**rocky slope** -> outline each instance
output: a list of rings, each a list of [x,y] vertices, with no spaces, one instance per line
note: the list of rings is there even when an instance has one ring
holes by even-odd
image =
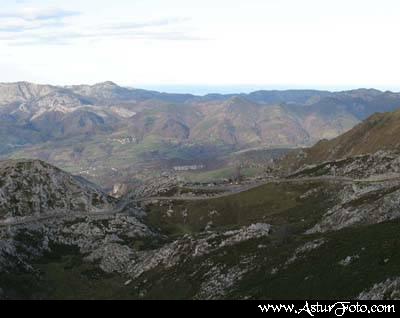
[[[318,232],[323,232],[337,230],[347,227],[352,227],[362,225],[382,223],[389,220],[398,219],[400,216],[399,208],[400,204],[399,198],[400,188],[399,179],[393,181],[369,182],[358,182],[345,185],[338,194],[338,200],[337,204],[327,211],[324,215],[321,221],[306,232],[310,234]]]
[[[400,111],[383,113],[377,113],[371,116],[347,132],[331,140],[322,140],[312,147],[297,155],[297,159],[292,156],[291,159],[299,164],[313,164],[326,161],[331,161],[361,155],[366,155],[375,153],[379,151],[394,152],[398,152],[400,145],[398,138],[400,131]]]
[[[359,300],[400,300],[400,277],[395,278],[389,279],[389,277],[386,281],[379,283],[375,284],[371,289],[363,292],[359,296]]]
[[[376,113],[346,133],[330,141],[322,141],[310,148],[292,152],[280,162],[280,168],[287,173],[290,178],[330,178],[345,184],[337,196],[337,203],[325,213],[321,221],[307,232],[311,233],[331,231],[354,226],[379,223],[399,218],[398,210],[399,204],[397,199],[400,179],[400,156],[398,139],[400,112]]]
[[[89,183],[73,177],[57,168],[38,160],[7,160],[5,161],[0,161],[0,218],[11,220],[17,217],[34,216],[39,216],[43,214],[64,213],[84,213],[110,210],[114,208],[115,200],[105,194],[94,186]]]
[[[138,188],[129,201],[111,199],[81,178],[73,177],[41,161],[6,161],[1,164],[1,190],[8,195],[0,198],[7,212],[0,215],[0,299],[55,299],[83,298],[154,299],[237,299],[312,298],[397,298],[400,255],[398,251],[399,233],[398,194],[400,187],[398,180],[345,180],[296,178],[284,181],[277,180],[243,192],[220,197],[197,200],[153,199],[142,206],[134,199],[155,195],[179,184],[160,183],[159,187]],[[6,220],[7,216],[16,213],[15,206],[26,217]],[[95,195],[103,199],[92,202]]]
[[[318,163],[317,160],[315,164],[303,165],[297,170],[289,172],[290,177],[317,177],[321,176],[346,177],[354,179],[371,178],[371,182],[375,179],[391,178],[398,177],[400,172],[400,154],[397,150],[389,151],[380,150],[375,153],[354,156],[341,159]],[[307,150],[296,153],[299,155],[299,162],[295,162],[294,166],[302,164],[304,159],[303,158]]]
[[[83,180],[74,178],[58,169],[40,161],[7,161],[1,163],[1,195],[0,200],[3,212],[0,216],[0,284],[2,292],[0,298],[29,298],[54,297],[50,290],[41,290],[40,280],[49,273],[38,274],[38,262],[47,265],[53,262],[47,257],[69,257],[71,252],[79,262],[73,265],[70,269],[82,266],[96,272],[99,280],[110,275],[117,275],[117,281],[122,281],[121,286],[137,285],[147,273],[165,271],[202,259],[206,259],[209,255],[250,241],[268,237],[271,231],[271,225],[263,223],[256,223],[228,230],[216,230],[174,238],[170,238],[152,226],[146,225],[146,215],[143,210],[122,203],[123,210],[117,209],[115,200],[108,197]],[[251,267],[246,268],[238,265],[229,269],[229,274],[225,274],[226,265],[210,263],[198,288],[194,290],[193,298],[221,298]],[[13,279],[16,274],[33,281],[36,291],[26,294],[26,290]],[[139,290],[137,297],[143,297],[146,292],[146,287]],[[104,211],[105,206],[110,210]]]

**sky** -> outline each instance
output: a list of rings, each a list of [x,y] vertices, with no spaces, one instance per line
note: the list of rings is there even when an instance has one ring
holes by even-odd
[[[112,81],[125,86],[193,92],[231,91],[267,88],[314,88],[336,90],[351,88],[368,87],[400,91],[400,43],[399,39],[400,21],[400,1],[396,0],[228,0],[51,0],[0,0],[0,82],[27,81],[59,85],[82,84],[92,84],[104,81]]]

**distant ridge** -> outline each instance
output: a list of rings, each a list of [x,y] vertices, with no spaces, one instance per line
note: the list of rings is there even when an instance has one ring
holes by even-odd
[[[0,84],[0,156],[6,159],[10,156],[42,159],[75,173],[83,173],[94,181],[104,184],[106,180],[115,180],[126,174],[123,169],[133,174],[140,173],[145,165],[150,173],[171,165],[197,163],[199,157],[206,161],[224,158],[232,152],[254,148],[294,148],[311,146],[322,139],[332,139],[344,133],[374,113],[391,111],[400,108],[400,94],[370,89],[362,89],[338,92],[311,90],[260,90],[247,94],[209,94],[205,96],[197,96],[190,94],[171,94],[141,89],[122,87],[111,81],[90,85],[56,86],[24,82]]]

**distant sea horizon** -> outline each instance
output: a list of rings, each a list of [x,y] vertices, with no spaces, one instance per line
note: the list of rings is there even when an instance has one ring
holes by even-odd
[[[329,91],[333,92],[342,91],[365,88],[366,89],[373,89],[396,92],[400,91],[400,89],[392,87],[362,85],[358,86],[315,86],[285,85],[235,85],[237,84],[229,85],[173,85],[137,84],[128,86],[131,87],[168,93],[189,94],[197,95],[218,94],[238,94],[242,93],[247,94],[255,91],[264,90],[310,90]]]

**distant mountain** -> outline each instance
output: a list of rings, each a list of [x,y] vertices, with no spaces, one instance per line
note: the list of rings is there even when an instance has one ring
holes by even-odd
[[[6,158],[11,156],[17,158],[26,157],[44,159],[76,173],[95,168],[103,172],[91,173],[97,176],[114,174],[124,168],[145,171],[137,165],[139,161],[147,162],[157,160],[156,167],[147,167],[154,171],[166,162],[179,161],[198,163],[198,158],[207,159],[215,158],[215,151],[206,150],[200,158],[198,149],[218,149],[218,156],[234,151],[255,148],[268,148],[309,146],[322,139],[331,139],[347,131],[374,112],[396,110],[400,105],[400,94],[364,89],[341,92],[333,92],[310,90],[259,91],[248,94],[210,94],[202,97],[189,94],[170,94],[131,88],[121,87],[110,81],[93,85],[78,85],[61,87],[20,82],[0,84],[0,154]]]
[[[191,129],[191,137],[197,141],[218,142],[236,145],[243,147],[259,145],[265,145],[269,146],[278,145],[289,145],[306,144],[310,142],[311,137],[308,132],[303,126],[299,117],[287,110],[284,106],[278,105],[261,105],[241,96],[236,96],[221,102],[214,102],[197,105],[204,115],[202,119]]]
[[[101,104],[106,104],[120,102],[139,102],[152,99],[158,99],[166,101],[179,103],[184,102],[194,97],[194,95],[188,94],[169,94],[146,90],[121,87],[110,81],[106,82],[100,83],[91,86],[89,85],[81,85],[67,86],[66,88],[77,94],[89,98],[94,102]]]
[[[312,104],[325,97],[329,97],[335,94],[327,91],[309,90],[281,90],[283,91],[275,90],[268,91],[262,90],[250,93],[247,97],[251,100],[258,103],[265,104],[276,104],[280,103],[295,104]]]
[[[304,150],[304,154],[301,161],[303,163],[316,163],[325,161],[336,160],[360,155],[373,154],[379,151],[383,151],[396,152],[400,151],[400,110],[383,113],[377,113],[371,116],[347,132],[331,140],[322,140],[309,149]]]
[[[218,142],[244,147],[258,145],[272,146],[277,145],[292,146],[310,144],[322,138],[332,138],[351,128],[356,123],[374,112],[391,110],[400,106],[400,98],[398,94],[380,92],[375,90],[360,90],[336,93],[309,90],[269,91],[258,91],[250,94],[230,95],[209,95],[202,97],[186,94],[169,94],[121,87],[110,81],[93,85],[81,85],[62,87],[21,82],[9,84],[0,84],[0,120],[12,126],[13,133],[17,130],[32,129],[40,138],[33,136],[22,137],[16,144],[30,144],[57,137],[115,131],[126,126],[142,139],[149,134],[181,140],[192,140],[209,143]],[[3,140],[11,139],[5,131]],[[14,144],[5,141],[1,148],[6,148],[5,144]],[[131,122],[126,119],[135,116]]]

